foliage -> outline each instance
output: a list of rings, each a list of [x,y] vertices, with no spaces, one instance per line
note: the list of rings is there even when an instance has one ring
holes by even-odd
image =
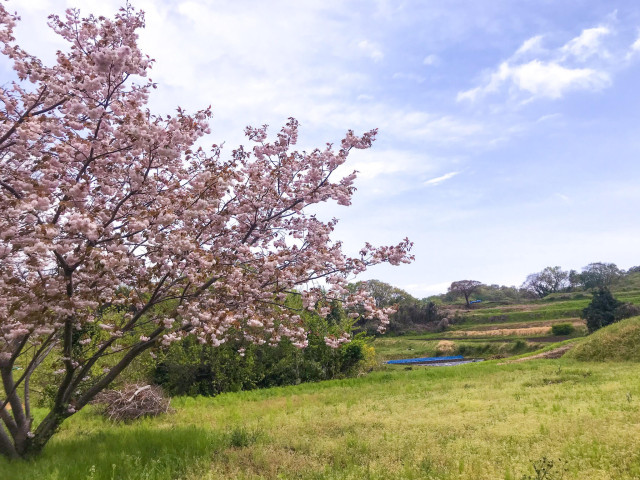
[[[621,319],[621,315],[623,303],[613,297],[610,291],[605,288],[600,288],[598,291],[594,292],[592,302],[582,311],[581,318],[586,320],[588,331],[591,333],[603,327],[613,323]]]
[[[464,296],[467,307],[470,305],[469,300],[470,295],[477,291],[482,286],[481,282],[473,280],[462,280],[458,281],[452,282],[447,291]]]
[[[344,377],[358,373],[375,353],[366,343],[366,338],[361,334],[335,348],[328,346],[324,339],[336,331],[350,331],[350,322],[338,302],[333,302],[331,313],[325,318],[310,312],[301,312],[305,328],[309,331],[306,349],[300,350],[288,339],[282,339],[277,346],[249,344],[238,340],[228,342],[218,347],[198,343],[192,338],[187,338],[171,347],[158,357],[153,373],[153,381],[161,386],[172,395],[199,395],[212,396],[227,392],[296,384]],[[290,307],[301,306],[299,298],[291,296],[288,303]]]
[[[598,288],[608,288],[616,282],[622,275],[621,270],[613,263],[608,263],[596,262],[590,264],[585,267],[580,275],[581,282],[583,287],[588,290]]]
[[[522,286],[523,288],[532,292],[541,298],[552,293],[560,292],[561,291],[569,286],[569,272],[563,271],[560,266],[556,266],[552,267],[547,267],[543,270],[541,272],[530,274]]]
[[[409,332],[423,330],[433,330],[437,327],[443,316],[435,302],[427,300],[419,300],[403,290],[378,280],[367,280],[349,286],[354,291],[361,289],[368,292],[376,302],[376,306],[383,308],[394,307],[396,311],[390,315],[386,331],[393,334],[403,334]],[[377,324],[361,316],[355,326],[357,330],[365,331],[369,336],[377,333]]]
[[[570,335],[575,332],[575,327],[570,323],[561,323],[552,325],[551,330],[553,335],[559,336]]]
[[[555,460],[544,456],[539,459],[532,462],[532,466],[535,473],[532,475],[524,475],[521,480],[562,480],[568,469],[567,466],[567,462],[561,459]]]
[[[350,130],[336,149],[330,144],[321,149],[295,152],[299,123],[291,118],[271,143],[267,139],[267,127],[245,129],[252,148],[239,147],[223,160],[221,147],[214,145],[210,151],[196,145],[209,131],[210,108],[189,115],[179,107],[174,115],[154,115],[146,106],[154,85],[147,75],[154,61],[138,49],[138,30],[144,26],[144,15],[127,5],[113,18],[82,16],[75,10],[68,10],[65,17],[50,16],[50,26],[69,46],[57,53],[55,66],[48,66],[15,43],[12,33],[18,18],[0,5],[0,49],[15,71],[16,79],[0,88],[0,364],[5,398],[0,399],[0,406],[11,405],[11,414],[1,408],[0,454],[13,457],[39,453],[64,420],[80,410],[112,382],[143,352],[191,335],[215,347],[236,336],[249,342],[277,344],[285,337],[297,348],[308,345],[299,313],[284,306],[288,292],[298,288],[305,307],[327,315],[330,309],[320,301],[325,295],[342,300],[347,308],[363,305],[362,314],[384,325],[391,308],[380,309],[365,291],[349,292],[346,287],[349,277],[384,261],[395,265],[411,261],[408,239],[396,246],[376,248],[367,243],[355,257],[347,257],[330,237],[337,221],[322,222],[306,208],[329,200],[347,206],[354,192],[355,172],[337,180],[334,175],[353,149],[368,149],[376,137],[375,129],[358,137]],[[36,426],[31,420],[29,378],[50,354],[56,361],[55,392],[50,413]],[[99,315],[106,304],[122,308],[119,315]],[[342,334],[323,339],[336,348],[346,337]],[[14,365],[29,356],[21,373],[15,376]],[[83,329],[95,324],[100,334]],[[325,292],[315,281],[323,279]]]

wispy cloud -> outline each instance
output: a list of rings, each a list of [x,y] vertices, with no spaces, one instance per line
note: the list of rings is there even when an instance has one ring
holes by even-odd
[[[380,61],[384,58],[384,54],[380,47],[376,44],[367,40],[361,40],[357,45],[359,49],[363,51],[366,55],[376,62]]]
[[[474,102],[488,95],[506,94],[520,102],[527,102],[539,98],[558,99],[573,91],[599,91],[612,85],[612,73],[620,67],[620,61],[629,56],[626,49],[618,48],[613,54],[605,45],[604,41],[615,33],[610,26],[598,26],[582,30],[580,34],[559,47],[548,49],[543,46],[545,36],[539,35],[528,38],[509,59],[503,62],[494,70],[485,75],[485,80],[475,87],[458,93],[457,100]]]
[[[450,172],[441,176],[425,181],[424,184],[430,186],[435,186],[440,184],[445,181],[450,179],[459,174],[461,172],[453,171],[455,172]]]
[[[425,81],[425,77],[413,73],[397,72],[393,74],[392,78],[394,79],[401,80],[405,80],[412,81],[418,83],[422,83]]]
[[[423,59],[423,64],[427,66],[436,66],[441,62],[440,58],[436,55],[434,54],[430,54]]]
[[[602,44],[602,38],[612,33],[608,27],[600,26],[583,30],[580,35],[572,39],[561,48],[561,52],[567,56],[573,56],[579,61],[583,62],[593,56],[600,56],[606,58],[610,55],[606,48]]]

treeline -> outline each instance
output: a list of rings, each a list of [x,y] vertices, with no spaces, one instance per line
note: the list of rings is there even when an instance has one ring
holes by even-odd
[[[559,266],[549,266],[538,272],[529,274],[526,279],[520,287],[511,286],[487,285],[475,280],[459,280],[452,283],[445,294],[429,297],[428,300],[447,304],[464,303],[468,306],[473,303],[475,299],[479,299],[483,302],[489,302],[501,304],[511,304],[546,297],[551,294],[583,291],[590,292],[603,288],[607,289],[618,284],[631,275],[640,272],[640,266],[633,267],[625,271],[613,263],[595,262],[589,264],[579,272],[575,270],[564,270]]]
[[[427,299],[417,299],[407,292],[384,282],[377,280],[369,280],[350,285],[351,289],[366,289],[374,299],[378,307],[386,307],[395,306],[398,310],[390,316],[386,332],[393,334],[401,334],[413,331],[423,331],[447,327],[443,325],[444,317],[442,312],[434,301]],[[361,317],[353,326],[355,331],[364,332],[368,335],[376,335],[378,325],[376,321],[368,320]]]
[[[624,277],[634,273],[640,272],[640,266],[633,267],[626,271],[618,268],[616,264],[612,263],[595,262],[584,267],[580,273],[575,270],[563,270],[560,266],[548,267],[539,272],[530,274],[521,287],[540,298],[553,293],[592,290],[603,288],[609,288],[614,285]]]
[[[401,334],[413,332],[443,330],[460,315],[459,311],[451,311],[462,306],[471,307],[474,303],[500,305],[518,304],[542,298],[558,293],[585,292],[590,294],[600,290],[623,284],[635,274],[640,272],[640,266],[633,267],[625,271],[613,263],[595,262],[589,264],[580,271],[563,269],[559,266],[547,267],[539,272],[528,275],[521,286],[488,285],[476,280],[461,280],[452,282],[446,293],[419,299],[399,288],[378,280],[362,281],[350,286],[354,289],[364,288],[370,292],[379,307],[397,306],[397,312],[391,316],[387,331],[392,334]],[[359,320],[354,326],[354,330],[365,332],[370,335],[376,335],[377,324],[366,320]]]

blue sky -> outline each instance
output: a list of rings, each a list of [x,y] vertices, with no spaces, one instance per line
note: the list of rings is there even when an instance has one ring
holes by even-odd
[[[178,105],[194,110],[212,104],[214,113],[210,143],[226,142],[229,150],[242,141],[243,126],[269,124],[275,133],[290,115],[300,120],[302,149],[338,141],[348,128],[360,132],[377,127],[381,131],[373,149],[354,153],[347,168],[361,171],[352,207],[323,206],[318,213],[342,219],[336,234],[352,254],[366,241],[388,245],[408,236],[415,244],[416,263],[396,268],[378,266],[363,277],[384,280],[420,297],[443,292],[452,281],[466,279],[519,286],[528,274],[552,265],[578,269],[594,261],[614,262],[623,269],[639,264],[640,96],[640,3],[635,1],[551,0],[350,1],[346,0],[302,1],[184,1],[132,0],[133,5],[147,12],[147,29],[141,33],[142,48],[157,61],[151,76],[160,85],[150,101],[153,110],[168,114]],[[24,18],[16,34],[28,50],[52,61],[56,48],[65,48],[46,28],[46,16],[79,5],[83,13],[112,14],[122,1],[10,0],[7,4]]]

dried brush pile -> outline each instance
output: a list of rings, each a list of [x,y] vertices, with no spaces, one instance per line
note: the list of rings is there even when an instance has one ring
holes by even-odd
[[[129,384],[124,386],[121,390],[106,390],[97,395],[92,403],[103,406],[103,414],[113,421],[128,421],[147,416],[157,416],[161,414],[169,412],[170,399],[166,397],[160,387],[149,385]]]

